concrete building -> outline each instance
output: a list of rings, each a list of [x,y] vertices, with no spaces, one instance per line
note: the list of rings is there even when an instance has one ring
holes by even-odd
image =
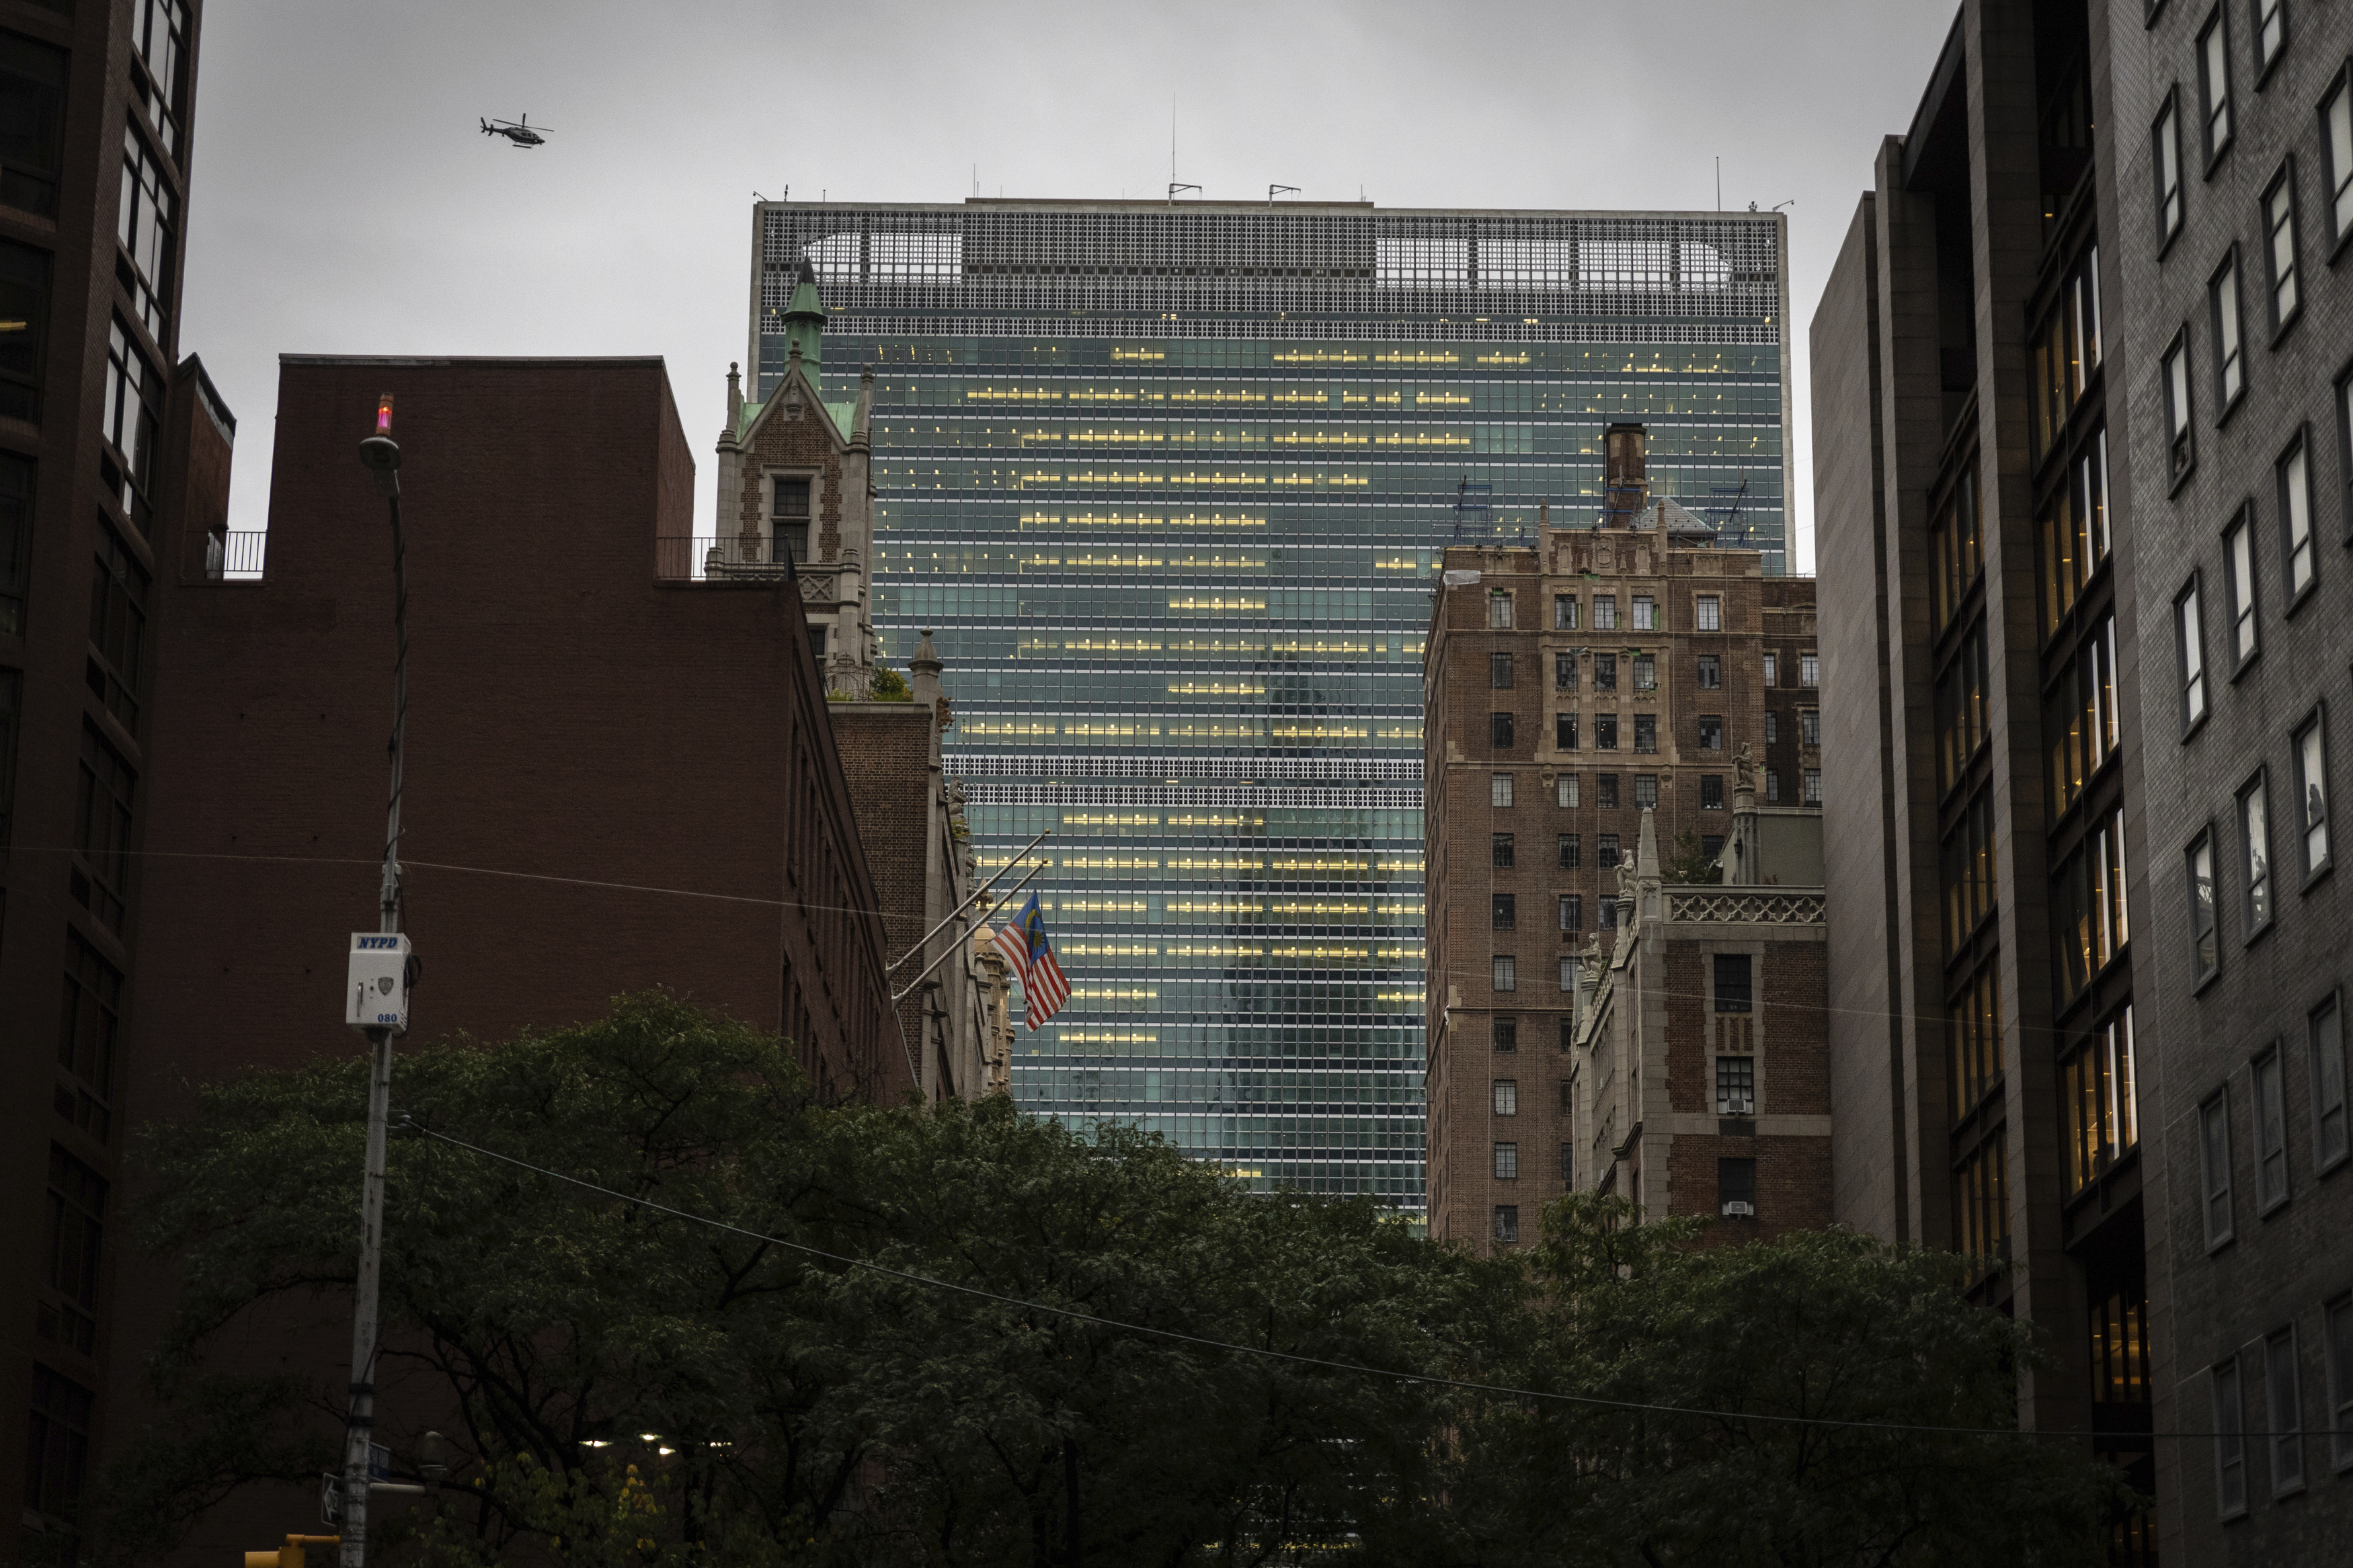
[[[1632,858],[1641,825],[1651,819],[1671,856],[1681,840],[1694,877],[1731,838],[1736,772],[1746,757],[1767,806],[1808,806],[1820,798],[1813,583],[1763,574],[1759,553],[1731,545],[1670,498],[1651,494],[1642,426],[1609,428],[1607,482],[1589,526],[1541,527],[1534,548],[1448,547],[1432,609],[1424,672],[1428,841],[1430,1236],[1485,1244],[1511,1213],[1530,1222],[1543,1201],[1600,1178],[1570,1137],[1578,961],[1592,938],[1618,939],[1617,875]]]
[[[2345,206],[2348,18],[2339,7],[1969,0],[1958,16],[1908,132],[1887,140],[1813,322],[1818,523],[1824,600],[1841,607],[1823,642],[1838,1215],[1893,1239],[2009,1260],[1977,1282],[1981,1300],[2042,1328],[2052,1362],[2021,1373],[2023,1424],[2087,1434],[2158,1506],[2119,1533],[2118,1562],[2321,1562],[2348,1531],[2344,1440],[2301,1437],[2353,1399],[2353,1330],[2341,1157],[2343,1057],[2336,996],[2349,932],[2343,893],[2327,874],[2326,702],[2342,682],[2346,619],[2328,595],[2321,508],[2344,487]],[[2219,1442],[2166,1435],[2240,1429],[2285,1436]],[[2296,874],[2293,901],[2273,875],[2274,853]]]
[[[1734,786],[1733,831],[1724,858],[1722,884],[1678,885],[1666,879],[1652,811],[1643,812],[1636,853],[1616,876],[1617,941],[1606,954],[1598,934],[1588,942],[1576,974],[1577,1026],[1567,1057],[1564,1096],[1572,1130],[1562,1173],[1577,1188],[1627,1196],[1651,1216],[1708,1216],[1720,1222],[1707,1240],[1722,1246],[1831,1223],[1831,1138],[1826,1014],[1827,963],[1820,812],[1810,808],[1759,811],[1751,778],[1744,771]],[[1496,1214],[1497,1239],[1518,1214]]]
[[[125,1088],[135,1067],[118,1037],[137,989],[149,774],[162,709],[153,645],[164,621],[158,586],[184,565],[165,542],[192,528],[201,542],[225,517],[233,421],[195,360],[179,358],[180,300],[201,4],[196,0],[88,0],[77,5],[10,5],[0,25],[0,1042],[6,1043],[0,1118],[0,1472],[26,1478],[22,1520],[5,1552],[22,1563],[68,1563],[79,1550],[76,1520],[101,1415],[98,1395],[119,1360],[106,1324],[107,1251],[130,1120]]]
[[[1600,496],[1602,425],[1611,417],[1649,419],[1653,487],[1712,519],[1736,512],[1768,575],[1782,563],[1788,373],[1783,219],[1766,214],[1381,210],[1367,203],[975,200],[955,205],[765,202],[754,208],[746,323],[749,395],[774,398],[822,309],[827,361],[872,368],[873,626],[896,661],[934,630],[958,721],[946,738],[985,875],[1043,827],[1054,866],[1036,886],[1074,990],[1051,1028],[1021,1036],[1012,1089],[1026,1110],[1140,1124],[1258,1184],[1370,1195],[1411,1215],[1423,1209],[1421,659],[1428,576],[1444,545],[1526,539],[1546,504]]]

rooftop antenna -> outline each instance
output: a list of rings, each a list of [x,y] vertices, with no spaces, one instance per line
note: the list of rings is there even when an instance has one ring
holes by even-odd
[[[1299,194],[1301,188],[1283,184],[1270,184],[1268,191],[1268,199],[1270,206],[1274,205],[1276,195],[1280,193]]]
[[[1177,193],[1187,190],[1199,192],[1204,188],[1198,184],[1176,183],[1172,181],[1167,187],[1167,196],[1168,204],[1173,206],[1174,199]]]
[[[1721,158],[1719,154],[1715,160],[1715,209],[1719,214],[1722,210],[1721,174]]]

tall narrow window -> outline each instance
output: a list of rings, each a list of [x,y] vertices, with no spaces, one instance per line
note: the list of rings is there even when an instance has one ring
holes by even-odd
[[[1498,1079],[1493,1081],[1493,1111],[1495,1116],[1515,1116],[1517,1104],[1517,1081],[1513,1079]]]
[[[2194,466],[2195,447],[2189,385],[2189,342],[2187,331],[2178,335],[2162,357],[2162,377],[2170,482],[2177,486]]]
[[[2353,1466],[2353,1297],[2340,1297],[2324,1308],[2332,1468],[2341,1471]]]
[[[1514,688],[1514,655],[1509,652],[1494,652],[1490,654],[1490,689],[1510,689]]]
[[[1820,659],[1817,654],[1807,653],[1799,655],[1799,685],[1803,688],[1817,688],[1820,684]]]
[[[2213,1365],[2211,1372],[2211,1404],[2217,1483],[2217,1512],[2226,1520],[2246,1512],[2246,1501],[2242,1404],[2237,1363],[2234,1358]]]
[[[1579,716],[1572,711],[1556,714],[1555,749],[1566,751],[1579,749]]]
[[[1557,690],[1575,692],[1579,687],[1577,655],[1569,651],[1557,651],[1554,657],[1555,686]]]
[[[1619,720],[1614,714],[1599,713],[1596,715],[1595,738],[1597,749],[1615,751],[1619,746]]]
[[[60,177],[68,65],[68,52],[12,32],[0,32],[0,98],[9,105],[5,121],[0,121],[0,203],[45,216],[56,216]]]
[[[1634,718],[1633,749],[1638,752],[1655,753],[1658,750],[1656,714],[1638,713]]]
[[[1491,807],[1508,807],[1514,805],[1514,775],[1509,773],[1495,773],[1491,775]]]
[[[1514,714],[1510,711],[1491,712],[1490,746],[1498,749],[1510,749],[1514,743]]]
[[[178,122],[183,110],[185,44],[187,23],[185,0],[132,0],[132,38],[153,88],[133,77],[133,89],[147,109],[168,156],[180,156]]]
[[[1721,629],[1721,599],[1719,595],[1701,595],[1696,599],[1696,629],[1703,632],[1714,632]]]
[[[2185,732],[2203,718],[2207,710],[2207,697],[2203,662],[2202,634],[2198,581],[2194,577],[2175,602],[2181,697],[2181,721]]]
[[[1703,751],[1722,751],[1724,747],[1724,721],[1721,715],[1700,715],[1697,721],[1698,748]]]
[[[1514,1244],[1519,1240],[1518,1205],[1494,1205],[1493,1212],[1493,1238],[1497,1243]]]
[[[2324,181],[2329,200],[2330,247],[2333,252],[2353,230],[2353,65],[2339,71],[2335,86],[2320,108],[2320,142],[2324,155]]]
[[[2179,119],[2177,96],[2169,92],[2152,127],[2152,166],[2154,174],[2157,217],[2161,249],[2180,229],[2183,219],[2183,200]]]
[[[1515,957],[1509,955],[1497,955],[1492,959],[1492,974],[1493,989],[1499,993],[1509,993],[1516,991]]]
[[[2290,1195],[2283,1063],[2276,1043],[2256,1057],[2252,1065],[2255,1171],[2259,1215],[2285,1203]]]
[[[2203,148],[2208,168],[2227,150],[2232,138],[2232,121],[2226,16],[2219,5],[2198,37],[2198,50]]]
[[[2294,736],[2295,816],[2301,833],[2305,877],[2310,878],[2329,864],[2328,804],[2324,722],[2322,714],[2317,713]]]
[[[2292,1324],[2267,1336],[2264,1342],[2265,1401],[2273,1494],[2278,1496],[2299,1490],[2304,1485],[2303,1434],[2295,1328]]]
[[[2210,1251],[2232,1240],[2233,1225],[2228,1097],[2227,1090],[2219,1093],[2200,1107],[2200,1148],[2205,1241]]]
[[[117,240],[132,267],[131,287],[136,312],[156,341],[165,342],[165,308],[171,295],[169,265],[173,253],[172,237],[175,220],[175,197],[157,159],[147,148],[136,131],[126,127]]]
[[[1491,1021],[1491,1038],[1493,1048],[1498,1053],[1515,1053],[1517,1017],[1509,1014],[1493,1017]]]
[[[2268,236],[2267,256],[2270,329],[2275,334],[2294,320],[2301,302],[2293,163],[2284,165],[2264,195],[2263,207]]]
[[[1516,928],[1516,894],[1495,894],[1492,896],[1491,929],[1498,931],[1511,931]]]
[[[1617,630],[1617,601],[1614,595],[1596,595],[1592,602],[1592,628],[1598,630]]]
[[[1593,658],[1593,688],[1597,690],[1617,690],[1617,656],[1613,654],[1594,654]]]
[[[1575,630],[1578,626],[1577,600],[1573,595],[1556,595],[1554,600],[1554,629]]]
[[[2211,834],[2201,834],[2187,853],[2188,884],[2193,983],[2201,983],[2219,969],[2216,889],[2214,880],[2214,860]]]
[[[1498,1180],[1512,1180],[1517,1177],[1517,1143],[1514,1142],[1498,1142],[1493,1144],[1493,1177]]]
[[[0,320],[8,323],[0,337],[0,414],[36,424],[41,417],[41,395],[51,289],[51,257],[45,249],[0,239]],[[0,558],[0,595],[8,592],[7,562]],[[0,158],[5,158],[7,138],[0,130]],[[5,537],[0,537],[0,553],[8,549]],[[7,169],[0,163],[0,182],[5,182]],[[0,70],[0,85],[8,82],[5,70]]]
[[[0,634],[21,635],[24,630],[24,616],[28,568],[36,466],[31,460],[12,453],[0,452]],[[5,407],[5,387],[0,387],[0,407]],[[0,768],[5,768],[6,757],[0,753]],[[5,363],[5,351],[0,351],[0,363]],[[8,775],[0,771],[0,782]]]
[[[1581,932],[1583,926],[1582,897],[1578,894],[1557,895],[1557,917],[1559,929],[1562,932],[1573,935]]]
[[[2347,1078],[2342,1013],[2338,994],[2334,993],[2308,1015],[2306,1037],[2311,1063],[2314,1133],[2314,1165],[2316,1173],[2331,1169],[2348,1153]]]
[[[1571,809],[1579,807],[1581,793],[1578,775],[1564,773],[1556,779],[1556,800],[1557,808]]]
[[[1821,805],[1820,770],[1809,768],[1801,771],[1801,805]]]
[[[128,890],[133,776],[129,766],[91,724],[85,720],[77,798],[76,858],[69,869],[69,887],[76,901],[90,910],[109,930],[120,931]]]
[[[2243,914],[2246,931],[2250,939],[2269,926],[2274,910],[2268,827],[2267,795],[2264,777],[2260,771],[2237,799],[2242,859],[2242,869],[2245,888]]]
[[[2284,562],[2288,602],[2291,606],[2313,584],[2316,575],[2316,553],[2314,539],[2307,437],[2301,432],[2275,467],[2284,538]]]
[[[1497,589],[1490,594],[1488,605],[1488,625],[1491,629],[1510,629],[1513,626],[1513,602],[1511,594],[1506,590]]]
[[[31,1363],[30,1420],[24,1499],[26,1509],[65,1523],[79,1515],[89,1464],[94,1394],[37,1361]]]
[[[1799,712],[1800,744],[1809,747],[1819,747],[1820,743],[1820,713],[1819,709],[1803,709]]]
[[[1646,595],[1636,595],[1631,599],[1632,630],[1657,630],[1655,597]]]
[[[1767,689],[1778,687],[1778,655],[1767,653],[1761,657],[1761,684]]]
[[[1722,656],[1704,655],[1695,658],[1695,685],[1702,689],[1716,689],[1722,687]]]
[[[2284,0],[2251,0],[2254,38],[2254,54],[2259,83],[2279,57],[2286,40],[2287,31]]]
[[[2251,508],[2241,511],[2224,533],[2226,581],[2231,616],[2230,646],[2234,671],[2246,664],[2259,650],[2258,605]]]
[[[1718,953],[1714,956],[1715,1011],[1720,1014],[1748,1014],[1753,1010],[1752,955],[1746,953]]]
[[[2210,309],[2215,355],[2215,389],[2220,417],[2227,417],[2245,384],[2241,323],[2241,310],[2235,253],[2232,253],[2210,280]]]
[[[142,516],[141,502],[147,489],[159,440],[162,379],[118,321],[111,323],[101,411],[101,430],[130,466],[125,490],[111,499],[135,516]]]
[[[1718,1212],[1728,1217],[1755,1217],[1757,1193],[1755,1158],[1718,1158]]]
[[[37,1307],[37,1331],[41,1338],[62,1343],[84,1354],[93,1353],[107,1184],[95,1172],[58,1145],[52,1143],[48,1162],[48,1230],[44,1282],[48,1293]]]
[[[1656,658],[1654,655],[1641,654],[1634,657],[1632,672],[1633,689],[1638,691],[1655,690],[1657,687]]]
[[[1491,835],[1491,863],[1493,868],[1506,869],[1514,868],[1515,854],[1515,836],[1510,833],[1495,833]]]
[[[1658,776],[1653,773],[1639,773],[1634,776],[1634,805],[1637,809],[1655,809],[1658,804]]]

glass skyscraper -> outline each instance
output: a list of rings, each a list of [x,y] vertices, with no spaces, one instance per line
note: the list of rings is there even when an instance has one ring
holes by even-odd
[[[1137,1119],[1204,1158],[1261,1181],[1423,1208],[1421,657],[1437,552],[1454,540],[1534,540],[1544,506],[1555,525],[1590,521],[1600,491],[1603,426],[1646,422],[1651,482],[1784,569],[1789,393],[1784,227],[1777,215],[1378,210],[1370,205],[975,201],[956,205],[760,204],[751,304],[754,395],[767,396],[786,363],[781,315],[806,258],[828,311],[823,354],[830,396],[866,364],[874,369],[875,625],[894,661],[934,627],[955,713],[947,765],[964,780],[984,875],[1042,827],[1053,868],[1035,883],[1074,994],[1060,1016],[1016,1041],[1012,1090],[1023,1108],[1074,1120]]]

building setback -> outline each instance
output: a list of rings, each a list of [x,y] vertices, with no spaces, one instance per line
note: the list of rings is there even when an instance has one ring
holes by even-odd
[[[6,1044],[0,1142],[0,1473],[24,1477],[22,1560],[69,1562],[109,1368],[121,1363],[105,1324],[106,1262],[99,1243],[112,1221],[129,1119],[119,1029],[142,977],[132,959],[142,920],[140,865],[160,702],[153,679],[158,582],[180,568],[163,542],[225,516],[233,419],[194,358],[179,360],[177,331],[201,5],[193,0],[88,0],[78,5],[11,5],[0,21],[0,98],[7,105],[0,160],[0,1041]]]
[[[1643,426],[1610,426],[1609,482],[1592,526],[1540,529],[1537,548],[1449,547],[1432,610],[1424,683],[1428,823],[1430,1236],[1485,1243],[1509,1209],[1530,1219],[1543,1201],[1602,1179],[1592,1152],[1570,1146],[1577,964],[1590,940],[1617,941],[1619,874],[1630,862],[1647,811],[1670,857],[1680,841],[1695,863],[1715,859],[1730,837],[1736,763],[1745,751],[1767,806],[1812,805],[1820,778],[1812,582],[1764,576],[1757,552],[1715,545],[1716,532],[1671,500],[1649,494]]]
[[[2158,1506],[2118,1532],[2118,1563],[2332,1562],[2348,1531],[2346,1439],[2309,1437],[2353,1406],[2353,1264],[2347,1257],[2339,987],[2352,929],[2327,858],[2327,702],[2345,698],[2346,612],[2330,592],[2327,507],[2345,487],[2346,178],[2353,155],[2341,6],[1971,2],[1963,5],[1908,134],[1886,141],[1814,321],[1818,520],[1824,600],[1843,606],[1824,640],[1838,1215],[1895,1240],[2006,1259],[1973,1292],[2042,1330],[2051,1361],[2021,1373],[2024,1425],[2086,1433]]]

